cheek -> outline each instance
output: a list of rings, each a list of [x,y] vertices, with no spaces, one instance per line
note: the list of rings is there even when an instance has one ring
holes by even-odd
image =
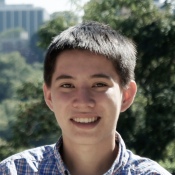
[[[109,103],[113,104],[115,106],[120,106],[121,104],[122,99],[122,95],[119,89],[117,88],[112,88],[114,89],[109,89],[106,93],[107,101],[109,101]]]
[[[119,90],[117,92],[115,89],[111,89],[109,90],[104,94],[105,96],[103,103],[104,107],[105,106],[107,114],[108,112],[109,114],[111,117],[111,118],[116,117],[117,119],[120,112],[121,108],[122,95]]]
[[[65,105],[69,102],[71,101],[71,95],[68,93],[64,93],[54,92],[52,95],[52,100],[53,104],[57,106],[58,108],[58,105],[64,106]]]
[[[70,114],[71,102],[72,100],[70,99],[72,99],[70,94],[68,93],[53,93],[52,96],[53,107],[53,111],[57,120],[59,124],[63,122],[64,119],[65,121]]]

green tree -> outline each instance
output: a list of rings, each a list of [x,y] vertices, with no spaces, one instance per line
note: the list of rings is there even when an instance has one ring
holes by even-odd
[[[7,98],[14,98],[15,96],[15,90],[19,85],[20,87],[21,82],[25,80],[31,75],[33,74],[32,66],[28,65],[25,61],[24,57],[23,57],[17,52],[12,52],[14,53],[6,54],[0,54],[0,75],[1,73],[0,82],[0,87],[1,85],[0,92],[0,101],[1,101]],[[37,72],[34,73],[37,74]]]
[[[122,114],[118,125],[118,129],[126,141],[127,145],[131,149],[135,149],[137,153],[157,160],[162,159],[165,154],[167,145],[172,142],[175,135],[175,108],[173,107],[175,104],[175,96],[173,95],[175,91],[175,47],[174,43],[175,33],[175,26],[174,16],[167,11],[161,11],[154,5],[152,0],[143,1],[137,0],[121,0],[117,1],[113,0],[91,0],[84,6],[85,14],[82,20],[94,20],[111,25],[116,30],[118,30],[134,40],[137,45],[138,51],[138,57],[136,71],[136,80],[139,87],[139,91],[136,99],[136,103],[126,112]]]
[[[72,12],[70,11],[62,11],[60,12],[56,12],[51,15],[51,19],[54,20],[52,19],[57,19],[59,17],[64,18],[65,22],[67,26],[72,25],[76,23],[80,20],[79,17],[80,16],[78,16]],[[64,28],[64,25],[63,26]]]
[[[165,160],[162,161],[162,160],[159,162],[162,166],[167,168],[170,172],[174,172],[175,174],[175,155],[174,157],[175,149],[175,140],[169,144],[166,148],[166,152],[167,154]]]
[[[32,79],[31,81],[26,81],[18,88],[17,93],[18,100],[15,106],[16,109],[13,115],[13,122],[11,122],[10,127],[7,124],[8,134],[5,129],[1,131],[6,137],[2,136],[0,140],[0,160],[2,160],[8,156],[31,147],[35,147],[46,144],[51,144],[57,141],[61,133],[60,129],[53,114],[46,105],[43,97],[42,86],[43,83],[41,79],[40,80],[36,79]],[[4,127],[7,123],[2,123],[1,123]]]
[[[10,138],[12,134],[11,125],[14,123],[15,119],[14,115],[16,112],[18,101],[19,100],[13,99],[7,99],[3,100],[0,104],[0,138],[5,139],[3,140],[8,140]]]
[[[60,134],[60,130],[58,126],[55,118],[53,114],[50,110],[45,103],[43,96],[42,87],[42,81],[28,81],[30,82],[25,82],[18,90],[18,96],[20,100],[20,102],[17,113],[16,121],[13,126],[12,131],[13,129],[13,136],[12,138],[13,146],[18,148],[19,147],[25,147],[36,146],[50,143],[55,142],[58,138]]]
[[[78,23],[79,19],[73,12],[63,11],[65,12],[58,12],[53,14],[52,16],[52,20],[49,21],[42,26],[38,32],[39,38],[39,46],[45,49],[46,48],[47,48],[53,38],[54,37],[67,28]]]
[[[43,49],[39,47],[38,48],[39,37],[37,33],[37,32],[33,34],[30,38],[28,52],[30,52],[30,54],[28,54],[26,59],[27,61],[27,63],[32,64],[36,62],[43,63],[44,57],[44,49]]]
[[[3,39],[9,39],[14,38],[12,39],[19,38],[20,38],[21,33],[24,32],[25,32],[25,30],[21,28],[13,28],[15,29],[10,29],[0,33],[0,38]]]
[[[20,99],[16,92],[25,81],[32,81],[37,80],[35,81],[41,80],[41,75],[42,77],[41,71],[42,67],[41,64],[36,63],[32,65],[27,64],[24,59],[18,52],[13,52],[15,53],[5,54],[1,54],[0,57],[0,71],[1,75],[0,82],[0,87],[1,85],[0,92],[1,97],[0,104],[0,155],[0,159],[2,159],[11,154],[17,152],[17,148],[16,150],[11,144],[10,139],[13,138],[13,131],[12,127],[16,121],[16,115],[20,103]]]

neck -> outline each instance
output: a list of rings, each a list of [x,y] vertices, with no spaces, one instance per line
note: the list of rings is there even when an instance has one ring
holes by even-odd
[[[105,173],[110,168],[117,156],[118,150],[118,146],[115,142],[115,138],[109,141],[106,141],[102,143],[87,145],[72,143],[71,141],[71,143],[63,139],[63,145],[62,156],[65,163],[71,173],[71,175],[100,175]]]

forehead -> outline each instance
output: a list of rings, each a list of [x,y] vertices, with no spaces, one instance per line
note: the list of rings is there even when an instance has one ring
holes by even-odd
[[[101,69],[105,71],[106,70],[110,69],[110,70],[115,72],[114,66],[113,66],[112,62],[103,55],[98,54],[91,52],[87,50],[81,50],[75,49],[73,50],[66,50],[62,52],[57,56],[56,61],[55,71],[58,71],[64,69],[66,70],[63,71],[70,71],[73,69],[82,70],[84,73],[86,70],[90,70],[94,69],[99,70]],[[68,68],[66,69],[64,68]]]
[[[117,82],[119,81],[119,77],[115,70],[113,65],[111,61],[108,60],[105,56],[98,54],[96,54],[86,50],[67,50],[65,51],[64,51],[60,54],[57,57],[55,68],[55,70],[53,74],[52,80],[56,80],[58,76],[59,77],[63,75],[64,75],[65,78],[65,75],[70,77],[70,76],[76,79],[85,79],[95,77],[98,77],[94,75],[102,75],[110,78],[111,79],[117,80]]]
[[[76,62],[77,67],[78,67],[84,63],[87,67],[90,65],[96,64],[100,66],[97,67],[103,66],[103,62],[104,63],[113,67],[112,62],[103,55],[98,54],[91,52],[87,50],[83,50],[75,49],[73,50],[66,50],[62,52],[57,56],[56,61],[56,66],[67,65],[74,65]]]

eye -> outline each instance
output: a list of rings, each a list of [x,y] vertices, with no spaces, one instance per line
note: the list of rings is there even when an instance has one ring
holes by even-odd
[[[106,87],[108,85],[104,83],[97,83],[92,86],[94,87]]]
[[[67,83],[63,84],[59,87],[66,88],[74,88],[74,85]]]

